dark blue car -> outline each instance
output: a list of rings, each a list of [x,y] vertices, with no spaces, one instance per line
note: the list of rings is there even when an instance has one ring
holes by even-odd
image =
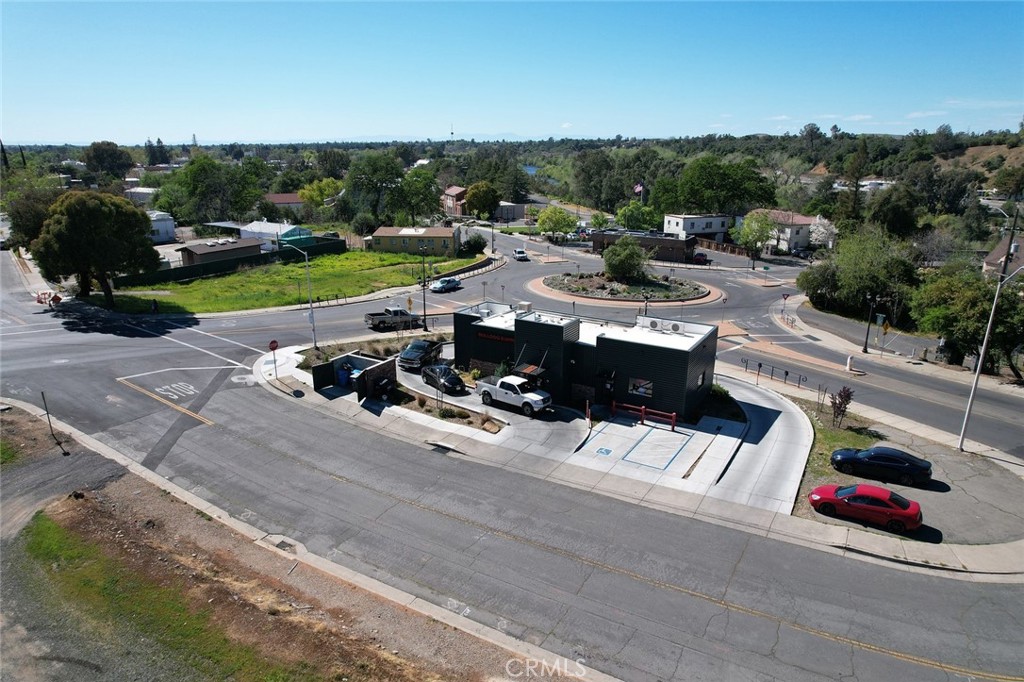
[[[930,462],[900,450],[890,447],[878,446],[862,450],[847,448],[837,450],[832,453],[831,464],[834,468],[844,473],[882,480],[882,479],[895,481],[902,485],[918,485],[931,481],[932,467]]]

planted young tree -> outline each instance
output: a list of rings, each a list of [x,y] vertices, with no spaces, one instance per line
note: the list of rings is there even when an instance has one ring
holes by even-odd
[[[832,426],[839,429],[847,413],[849,405],[851,404],[854,391],[847,386],[843,386],[838,392],[829,395],[832,411]]]
[[[160,259],[150,239],[151,223],[145,211],[135,207],[126,199],[108,194],[89,191],[65,193],[53,204],[39,238],[31,243],[31,251],[44,276],[55,280],[73,276],[78,280],[78,298],[87,298],[91,293],[93,280],[98,280],[108,306],[114,307],[110,278],[116,273],[157,270]]]

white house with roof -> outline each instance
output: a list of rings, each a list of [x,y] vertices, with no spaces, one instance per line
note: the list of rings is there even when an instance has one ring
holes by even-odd
[[[820,217],[805,216],[794,212],[772,209],[756,209],[748,213],[746,217],[756,214],[766,214],[775,225],[775,233],[772,240],[764,248],[791,253],[808,247],[811,239],[812,227],[820,222]]]
[[[151,222],[151,230],[150,235],[154,244],[164,244],[176,242],[175,222],[171,214],[164,212],[150,210],[146,212]]]
[[[733,216],[721,214],[665,214],[663,222],[663,232],[676,235],[681,239],[694,236],[722,243],[735,223]]]

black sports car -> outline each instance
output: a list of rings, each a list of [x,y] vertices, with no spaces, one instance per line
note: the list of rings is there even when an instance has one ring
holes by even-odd
[[[846,448],[834,451],[831,456],[831,466],[844,473],[879,479],[887,479],[895,481],[902,485],[922,484],[931,480],[932,466],[930,462],[895,448],[879,446],[861,450]]]

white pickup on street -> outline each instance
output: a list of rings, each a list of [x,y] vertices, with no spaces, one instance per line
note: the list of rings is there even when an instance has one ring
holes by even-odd
[[[537,412],[548,408],[551,404],[551,395],[543,390],[536,390],[528,379],[511,375],[503,377],[494,376],[478,379],[475,390],[485,405],[490,405],[494,402],[499,402],[521,408],[525,416],[531,417]]]

